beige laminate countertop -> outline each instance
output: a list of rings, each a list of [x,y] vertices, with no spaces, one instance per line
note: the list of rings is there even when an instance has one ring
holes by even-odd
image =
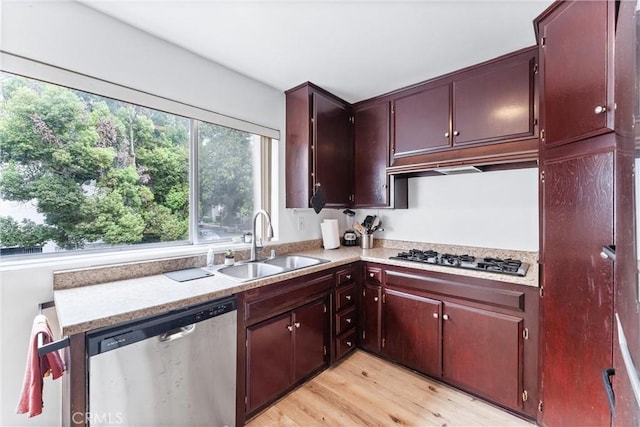
[[[529,286],[538,286],[538,270],[532,260],[526,260],[530,265],[527,275],[522,277],[468,270],[388,259],[400,250],[392,248],[382,248],[366,249],[341,247],[333,250],[314,249],[296,252],[296,253],[325,259],[329,262],[260,279],[241,283],[216,275],[184,282],[177,282],[161,274],[86,286],[55,290],[54,297],[59,322],[63,335],[70,335],[166,312],[175,309],[181,308],[288,279],[358,261],[365,261],[412,268],[488,279]]]

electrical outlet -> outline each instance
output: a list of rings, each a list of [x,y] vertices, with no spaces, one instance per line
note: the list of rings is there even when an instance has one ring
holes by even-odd
[[[297,228],[299,232],[300,232],[304,231],[305,227],[305,218],[302,216],[298,216]]]

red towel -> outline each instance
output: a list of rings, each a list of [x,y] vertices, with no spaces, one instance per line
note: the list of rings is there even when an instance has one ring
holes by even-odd
[[[57,350],[41,356],[38,355],[38,335],[43,334],[43,345],[53,341],[53,336],[45,315],[38,315],[34,320],[31,334],[24,379],[23,386],[18,405],[16,410],[18,414],[28,413],[28,417],[32,417],[41,414],[43,405],[42,397],[43,385],[43,378],[51,374],[53,379],[58,379],[64,372],[65,366]]]

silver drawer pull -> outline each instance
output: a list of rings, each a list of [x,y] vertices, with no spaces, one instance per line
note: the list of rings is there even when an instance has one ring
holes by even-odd
[[[293,326],[291,325],[287,325],[287,328],[290,332],[293,331]]]
[[[445,320],[449,320],[449,315],[445,314],[443,316],[442,314],[442,319]]]
[[[294,324],[296,328],[300,328],[301,325],[300,322],[295,322]]]
[[[194,332],[196,327],[195,323],[189,325],[171,330],[158,336],[158,340],[161,342],[170,342],[174,340],[182,338]]]
[[[439,316],[439,314],[438,313],[434,313],[432,314],[433,318],[437,319]]]
[[[352,342],[350,341],[346,341],[346,345],[349,347],[353,346],[352,345]]]
[[[349,301],[351,300],[351,295],[346,295],[345,298],[348,302]]]
[[[371,273],[368,275],[372,278],[376,277],[375,276],[375,273]]]
[[[352,321],[352,319],[350,318],[345,318],[345,322],[350,324]]]
[[[374,297],[374,302],[376,302],[380,299],[377,297],[378,296]]]
[[[349,280],[350,280],[352,276],[349,274],[350,275],[346,275],[346,279]]]
[[[606,106],[596,106],[594,110],[594,113],[597,114],[601,114],[605,112],[606,112],[607,109]]]

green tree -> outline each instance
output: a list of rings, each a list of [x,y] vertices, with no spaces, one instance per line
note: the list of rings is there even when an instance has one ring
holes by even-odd
[[[39,225],[7,219],[2,221],[2,246],[42,244],[45,236],[64,248],[79,248],[89,242],[102,242],[110,244],[127,244],[147,241],[185,239],[188,233],[188,120],[157,111],[48,84],[0,73],[2,78],[0,116],[0,195],[3,199],[18,201],[34,201],[45,222]]]
[[[200,149],[199,156],[200,201],[199,206],[201,218],[209,213],[208,209],[212,206],[218,206],[222,208],[220,221],[221,225],[234,225],[239,214],[253,211],[253,195],[251,134],[217,125],[203,124],[199,128]]]

